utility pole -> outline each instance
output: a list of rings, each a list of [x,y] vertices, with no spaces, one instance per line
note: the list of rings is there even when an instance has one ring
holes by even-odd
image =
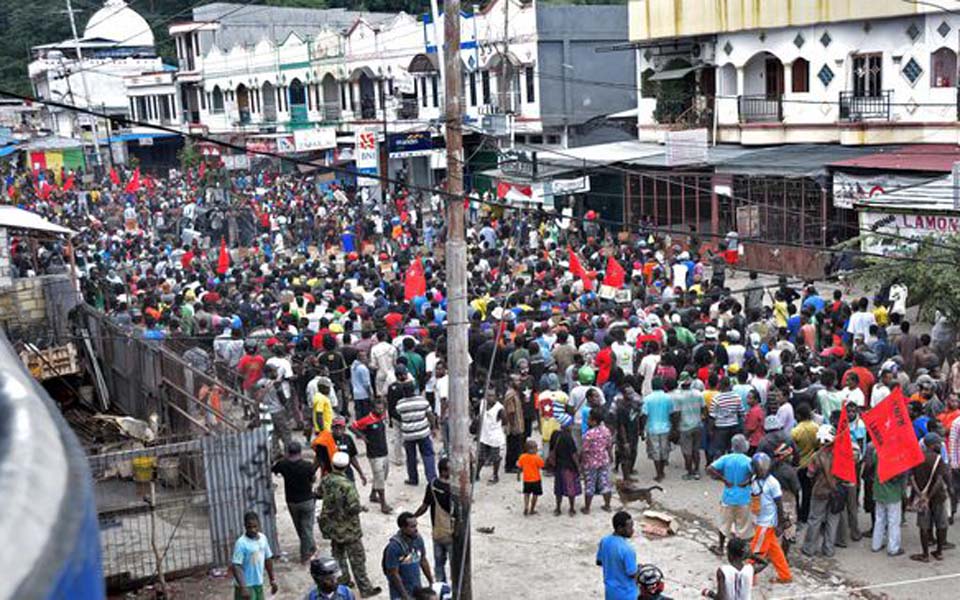
[[[464,206],[460,39],[460,0],[444,0],[445,130],[447,153],[447,188],[446,205],[448,238],[446,244],[446,263],[448,304],[447,355],[449,378],[451,489],[455,500],[453,556],[450,568],[454,585],[454,597],[460,600],[472,600],[470,545],[470,521],[472,486],[471,458],[473,442],[469,429],[470,414],[468,374],[469,367],[468,344],[466,271],[467,267],[465,210]]]
[[[77,57],[85,101],[85,108],[92,109],[89,89],[86,76],[86,71],[83,65],[82,58],[83,57],[71,0],[66,0],[67,11],[70,21],[75,49]],[[97,175],[99,176],[102,165],[102,160],[99,145],[97,117],[93,115],[92,120],[92,131]]]

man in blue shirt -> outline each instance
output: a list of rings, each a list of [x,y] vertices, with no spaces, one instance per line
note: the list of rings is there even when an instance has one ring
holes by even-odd
[[[605,600],[637,600],[639,592],[636,580],[638,569],[635,549],[629,540],[634,535],[634,523],[630,514],[624,511],[619,511],[612,518],[614,533],[603,537],[599,544],[596,557],[596,564],[602,568],[605,592]]]
[[[421,571],[431,586],[433,583],[433,575],[426,554],[423,538],[418,534],[416,517],[411,512],[404,512],[399,515],[397,522],[399,530],[389,541],[383,556],[383,567],[389,583],[390,600],[406,600],[412,597],[413,591],[421,587]]]
[[[671,395],[663,390],[663,384],[660,378],[654,378],[652,382],[653,391],[643,398],[642,413],[642,424],[646,437],[647,456],[654,462],[656,472],[655,481],[662,481],[665,476],[665,470],[671,449],[670,437],[671,431],[678,425],[680,414]]]
[[[232,559],[232,568],[235,581],[234,596],[235,600],[264,600],[266,596],[264,592],[264,569],[268,574],[271,587],[271,593],[276,594],[278,590],[272,562],[272,551],[265,535],[260,532],[260,523],[258,515],[254,512],[247,512],[244,516],[245,535],[239,537],[235,544]]]
[[[749,507],[751,495],[752,468],[750,459],[746,454],[749,448],[748,440],[741,434],[736,434],[731,441],[732,452],[722,456],[707,467],[707,472],[712,478],[722,481],[725,487],[722,496],[721,519],[719,530],[719,542],[717,546],[713,546],[709,549],[721,557],[724,553],[724,548],[727,536],[746,540],[751,532],[752,521]]]

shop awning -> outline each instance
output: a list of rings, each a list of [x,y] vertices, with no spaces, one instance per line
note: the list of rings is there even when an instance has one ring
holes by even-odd
[[[15,144],[11,144],[13,145],[8,145],[0,148],[0,157],[4,157],[14,153],[19,150],[19,146]]]
[[[72,230],[55,224],[47,220],[35,213],[11,206],[0,206],[0,227],[19,230],[35,231],[39,231],[57,234],[63,234],[69,236],[75,234]]]
[[[960,146],[953,144],[914,144],[905,146],[883,147],[865,155],[830,163],[834,167],[894,171],[951,172],[953,163],[960,161]]]
[[[677,69],[664,70],[656,73],[649,78],[650,81],[661,81],[682,79],[691,73],[701,68],[700,66],[694,66],[690,67],[686,67]]]
[[[177,137],[179,135],[167,132],[143,132],[137,133],[131,132],[117,135],[99,140],[99,144],[112,143],[134,141],[138,141],[144,139],[152,139],[173,137]]]
[[[797,144],[766,148],[753,148],[728,160],[717,161],[716,173],[757,176],[803,177],[815,177],[827,174],[828,168],[835,162],[859,157],[876,152],[876,148],[844,146],[836,144]]]

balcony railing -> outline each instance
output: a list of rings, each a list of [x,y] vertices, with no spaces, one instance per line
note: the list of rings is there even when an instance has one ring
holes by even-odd
[[[185,110],[182,113],[184,122],[189,124],[193,123],[197,124],[200,123],[200,114],[199,110],[195,111]]]
[[[874,96],[855,95],[853,91],[844,91],[840,92],[839,120],[843,121],[856,122],[870,119],[889,120],[891,116],[891,108],[892,90],[885,90]]]
[[[322,105],[322,119],[325,121],[335,121],[340,119],[341,111],[340,103],[337,100],[332,102],[324,102]]]
[[[251,120],[251,114],[249,110],[239,109],[239,125],[245,125],[250,124]]]
[[[375,119],[377,115],[374,98],[372,96],[361,98],[360,106],[361,104],[360,118],[367,120]]]
[[[739,122],[747,123],[779,122],[783,120],[782,100],[782,96],[752,95],[740,95],[738,104]]]

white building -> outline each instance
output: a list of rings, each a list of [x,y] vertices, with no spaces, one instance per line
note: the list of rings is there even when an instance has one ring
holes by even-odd
[[[790,143],[838,143],[846,145],[906,143],[958,143],[957,51],[960,13],[943,11],[934,3],[875,0],[860,2],[784,0],[768,0],[752,6],[732,0],[705,3],[697,0],[633,0],[630,4],[631,41],[637,45],[638,78],[643,82],[637,114],[641,140],[660,140],[664,130],[704,125],[714,133],[716,141],[758,145]]]
[[[128,115],[130,104],[126,96],[125,78],[163,70],[161,59],[156,55],[153,32],[146,20],[122,0],[106,0],[103,6],[89,17],[78,44],[72,39],[31,48],[33,60],[27,68],[36,98],[82,107],[114,115]],[[46,127],[59,135],[71,137],[91,136],[92,120],[75,112],[50,107],[45,114]]]

